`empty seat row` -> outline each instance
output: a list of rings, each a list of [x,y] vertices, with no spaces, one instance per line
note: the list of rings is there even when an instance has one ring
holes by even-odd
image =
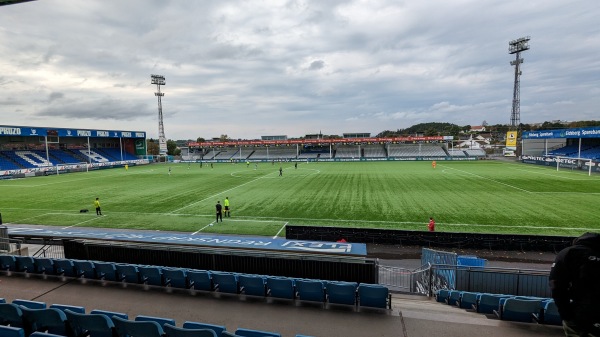
[[[280,333],[242,328],[238,328],[235,332],[228,332],[225,326],[215,325],[206,323],[186,321],[181,327],[177,327],[174,319],[141,315],[136,316],[134,320],[130,320],[127,314],[102,310],[93,310],[87,315],[84,307],[56,304],[47,307],[45,302],[23,300],[19,299],[15,300],[11,303],[6,303],[4,299],[0,299],[0,337],[52,337],[56,336],[63,337],[125,337],[129,336],[160,337],[218,337],[222,336],[259,337],[281,337]],[[297,337],[311,337],[303,335],[297,335]]]
[[[553,299],[536,297],[472,292],[454,290],[440,289],[436,294],[436,301],[469,310],[471,309],[479,313],[488,314],[493,314],[497,317],[502,320],[524,322],[537,322],[542,324],[555,325],[563,325],[555,303]]]
[[[6,271],[22,272],[116,282],[121,282],[153,286],[210,291],[297,300],[380,308],[391,308],[391,294],[388,288],[381,285],[350,282],[330,281],[247,274],[190,269],[82,260],[35,258],[24,256],[0,255],[0,268]]]

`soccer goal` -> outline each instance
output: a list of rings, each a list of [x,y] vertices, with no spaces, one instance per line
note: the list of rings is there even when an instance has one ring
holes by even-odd
[[[583,170],[588,170],[588,176],[591,176],[592,168],[595,164],[592,159],[586,158],[580,158],[564,157],[556,156],[556,167],[557,171],[567,169],[576,170],[574,169]]]
[[[58,175],[62,173],[81,172],[89,172],[89,170],[90,164],[86,162],[79,162],[75,163],[68,163],[58,164],[53,167],[52,172]]]

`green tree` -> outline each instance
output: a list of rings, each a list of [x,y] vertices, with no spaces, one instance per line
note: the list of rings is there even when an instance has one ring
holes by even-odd
[[[151,138],[147,140],[147,151],[149,155],[159,155],[159,144],[153,139]]]
[[[170,139],[168,140],[167,141],[167,154],[170,155],[180,155],[181,153],[181,151],[177,146],[176,142]]]

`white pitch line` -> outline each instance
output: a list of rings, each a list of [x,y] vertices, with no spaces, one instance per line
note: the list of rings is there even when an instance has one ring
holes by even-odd
[[[193,206],[197,204],[215,197],[235,189],[246,185],[261,179],[273,173],[271,173],[264,176],[262,176],[242,184],[236,186],[226,190],[205,198],[196,202],[190,204],[167,213],[165,214],[171,214],[186,208]]]
[[[286,222],[282,227],[275,235],[273,238],[274,239],[276,239],[279,235],[283,229],[285,229],[289,222]]]
[[[515,186],[505,183],[489,178],[484,177],[476,174],[461,170],[453,168],[448,166],[442,165],[440,163],[440,166],[444,167],[444,166],[450,169],[454,170],[470,175],[486,180],[487,180],[506,186],[520,191],[528,193],[532,193],[532,192]]]
[[[93,218],[85,221],[80,222],[76,224],[70,226],[64,227],[61,229],[66,229],[79,226],[80,225],[84,223],[85,223],[96,220],[105,216],[97,216]]]

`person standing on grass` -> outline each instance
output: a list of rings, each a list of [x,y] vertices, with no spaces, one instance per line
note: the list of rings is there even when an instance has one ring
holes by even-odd
[[[435,230],[435,222],[433,218],[431,217],[430,217],[428,225],[428,228],[429,232],[434,232]]]
[[[552,266],[549,277],[549,285],[556,305],[561,318],[564,332],[567,337],[600,337],[600,310],[598,306],[600,302],[600,233],[592,233],[588,232],[575,239],[573,245],[562,250],[558,253]]]
[[[295,169],[297,169],[298,164],[296,161],[294,165]]]
[[[279,172],[279,176],[282,176],[282,168],[280,165]]]
[[[230,203],[228,197],[226,197],[224,201],[224,209],[225,217],[230,217]]]
[[[216,221],[218,224],[219,220],[220,218],[222,223],[223,222],[222,215],[222,204],[221,206],[220,201],[217,201],[216,208]]]
[[[96,210],[96,214],[99,216],[101,216],[102,215],[101,210],[99,198],[97,197],[94,202],[94,206]]]

